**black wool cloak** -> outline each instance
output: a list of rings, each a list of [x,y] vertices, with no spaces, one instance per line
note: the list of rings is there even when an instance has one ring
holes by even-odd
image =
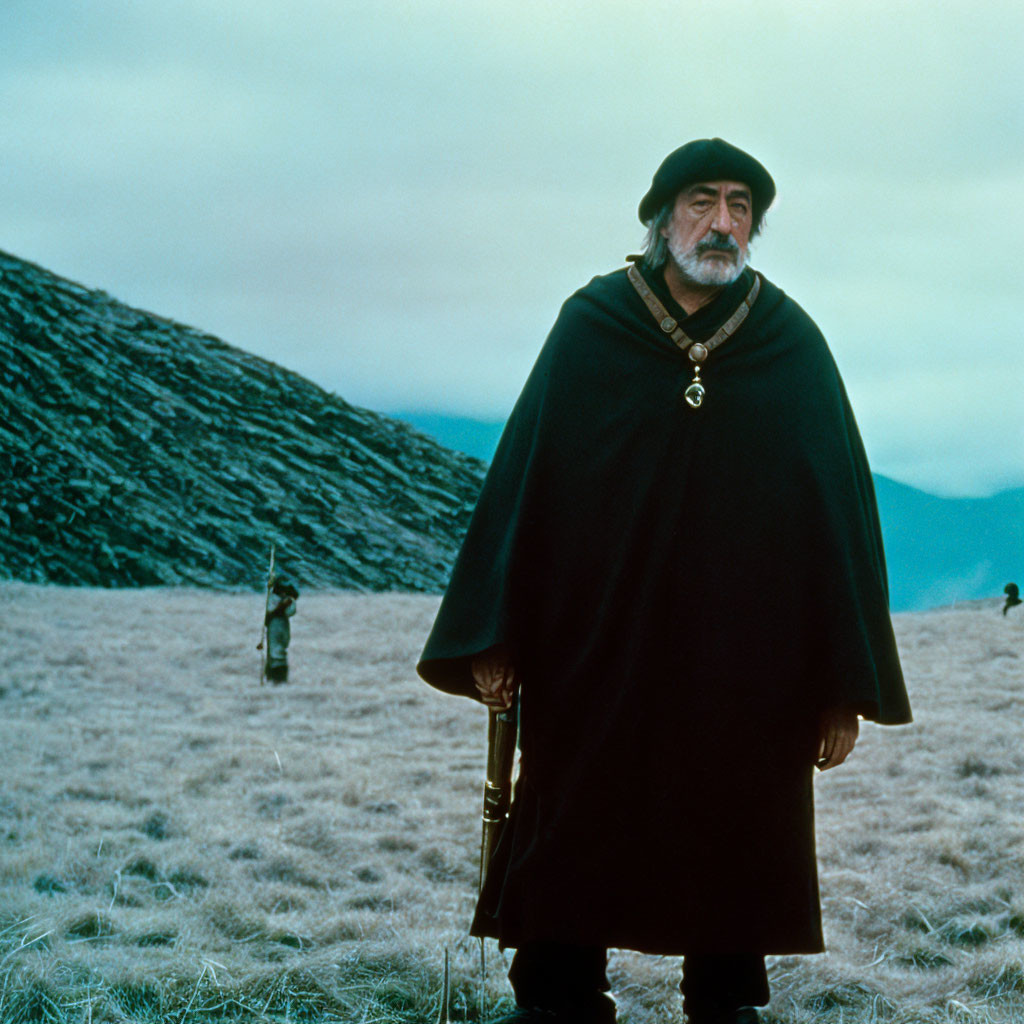
[[[508,645],[521,687],[521,765],[512,814],[495,856],[472,929],[512,946],[543,939],[662,952],[815,952],[822,948],[813,825],[812,769],[819,711],[843,705],[885,725],[911,721],[888,611],[885,566],[871,478],[852,413],[834,362],[817,327],[797,304],[766,279],[746,321],[703,365],[706,400],[696,411],[682,397],[693,375],[688,356],[663,334],[622,270],[595,279],[567,300],[515,407],[498,447],[418,670],[427,682],[447,692],[476,697],[469,666],[473,655],[500,643]],[[730,316],[751,288],[750,269],[691,317],[672,301],[660,272],[644,275],[691,339],[705,340]]]

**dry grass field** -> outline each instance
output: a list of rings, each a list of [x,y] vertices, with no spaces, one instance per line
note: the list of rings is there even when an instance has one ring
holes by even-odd
[[[435,694],[416,680],[412,666],[437,604],[435,597],[306,593],[293,620],[292,684],[274,688],[258,685],[260,597],[184,590],[102,591],[0,585],[0,850],[0,1022],[270,1021],[435,1022],[445,945],[452,951],[454,1020],[477,1020],[477,947],[464,936],[475,887],[485,715],[471,703]],[[996,601],[896,618],[917,720],[909,729],[866,728],[850,764],[818,778],[819,849],[829,954],[772,959],[772,1024],[1024,1021],[1024,614],[1002,618]],[[675,959],[613,953],[611,971],[623,1024],[681,1024]],[[491,943],[488,1000],[491,1014],[509,1007],[500,956]]]

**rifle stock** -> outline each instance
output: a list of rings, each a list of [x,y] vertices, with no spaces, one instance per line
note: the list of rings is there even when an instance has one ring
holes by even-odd
[[[486,779],[484,784],[479,888],[482,890],[493,853],[508,817],[512,790],[512,773],[516,747],[518,719],[516,702],[509,709],[499,711],[490,710],[488,725],[488,746]]]

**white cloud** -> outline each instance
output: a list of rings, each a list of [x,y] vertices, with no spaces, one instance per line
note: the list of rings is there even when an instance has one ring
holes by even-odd
[[[894,475],[938,489],[978,490],[1024,479],[1024,447],[992,410],[1013,408],[1024,371],[1015,307],[1024,212],[1024,101],[1019,56],[1024,50],[1024,12],[1007,2],[985,6],[984,17],[964,3],[825,2],[647,3],[438,0],[309,0],[302,4],[186,0],[158,5],[96,0],[77,5],[19,0],[0,12],[4,210],[0,246],[128,300],[186,320],[304,372],[356,402],[387,408],[440,406],[484,416],[505,415],[565,295],[594,275],[612,269],[640,242],[635,207],[661,157],[687,138],[718,133],[755,153],[775,175],[781,195],[753,261],[804,305],[826,331],[854,396],[869,449]]]

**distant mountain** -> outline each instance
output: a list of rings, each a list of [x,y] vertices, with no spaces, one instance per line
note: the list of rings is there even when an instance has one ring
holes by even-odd
[[[988,498],[941,498],[876,474],[875,483],[889,570],[892,606],[896,610],[917,610],[1002,594],[1004,585],[1012,579],[1024,586],[1024,488],[1005,491]]]
[[[1024,489],[1006,491],[989,498],[942,498],[876,474],[875,484],[886,549],[893,609],[898,611],[921,610],[941,605],[999,595],[1007,581],[1015,580],[1024,587]],[[485,461],[491,460],[503,427],[502,422],[414,412],[395,414],[448,446],[472,454]]]
[[[298,375],[182,324],[120,304],[105,293],[85,288],[0,252],[0,395],[5,413],[0,424],[0,579],[112,586],[190,583],[213,586],[260,586],[271,544],[277,544],[279,565],[300,585],[437,591],[443,588],[485,470],[479,461],[443,447],[405,424],[350,405]]]

